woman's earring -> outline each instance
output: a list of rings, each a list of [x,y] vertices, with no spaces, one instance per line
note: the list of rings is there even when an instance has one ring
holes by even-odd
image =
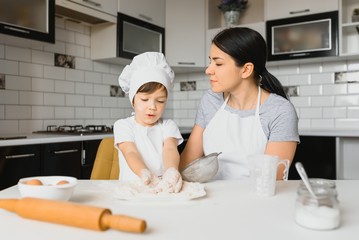
[[[263,76],[259,75],[259,86],[263,85],[262,84],[262,77]]]

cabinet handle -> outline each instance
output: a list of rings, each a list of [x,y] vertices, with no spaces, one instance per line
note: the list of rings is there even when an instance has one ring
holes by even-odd
[[[76,152],[80,151],[77,149],[69,149],[71,150],[66,150],[54,151],[54,154],[62,154]]]
[[[297,14],[301,13],[310,12],[310,9],[303,9],[305,10],[291,11],[288,13],[292,14]]]
[[[91,5],[98,7],[101,7],[101,4],[97,2],[90,0],[83,0],[83,2],[84,2]]]
[[[14,27],[4,26],[4,28],[10,30],[19,32],[28,34],[31,32],[23,29],[16,28]]]
[[[152,18],[143,14],[142,14],[137,15],[141,18],[146,19],[144,20],[151,21],[152,23],[153,19]]]
[[[179,65],[195,65],[195,62],[178,62]]]
[[[10,159],[21,158],[32,157],[36,155],[34,154],[19,154],[17,155],[13,155],[5,156],[5,159]]]

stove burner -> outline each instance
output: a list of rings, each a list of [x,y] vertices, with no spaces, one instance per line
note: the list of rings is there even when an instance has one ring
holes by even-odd
[[[71,134],[76,135],[91,134],[95,134],[112,133],[113,131],[112,127],[108,127],[105,125],[89,125],[85,126],[79,125],[62,125],[58,126],[54,125],[48,125],[44,131],[36,131],[32,133],[41,133],[50,134],[48,133],[57,134]]]

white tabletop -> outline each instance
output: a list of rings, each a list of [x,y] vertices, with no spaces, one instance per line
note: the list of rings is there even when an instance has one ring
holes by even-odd
[[[54,240],[83,239],[89,240],[94,239],[154,239],[158,240],[193,239],[288,239],[293,240],[297,239],[334,240],[342,239],[351,240],[358,239],[359,231],[359,209],[358,205],[359,193],[359,180],[343,180],[337,181],[337,187],[342,215],[342,224],[338,229],[325,231],[310,230],[297,225],[294,220],[294,208],[296,197],[296,189],[299,183],[298,181],[277,182],[277,191],[274,197],[258,197],[251,191],[249,181],[217,181],[205,184],[207,195],[202,198],[188,201],[146,202],[132,202],[115,199],[108,190],[100,189],[101,181],[81,180],[78,185],[70,201],[90,205],[103,207],[111,209],[114,214],[124,214],[145,219],[148,225],[146,232],[142,234],[134,234],[111,230],[100,232],[25,219],[14,214],[0,209],[0,239],[10,239],[33,240],[48,239]],[[16,185],[0,192],[0,198],[19,198],[19,193]]]

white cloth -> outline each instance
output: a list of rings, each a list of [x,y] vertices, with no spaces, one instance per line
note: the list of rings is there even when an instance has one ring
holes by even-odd
[[[170,119],[162,119],[155,125],[151,127],[145,127],[137,123],[134,116],[128,118],[117,120],[114,125],[114,129],[115,147],[117,148],[117,143],[128,142],[134,142],[138,150],[143,158],[144,162],[150,171],[158,176],[163,175],[163,167],[162,150],[164,141],[169,137],[178,138],[178,145],[182,143],[183,139],[178,128],[178,127],[174,121]],[[122,181],[140,179],[129,167],[121,151],[119,149],[119,156],[120,174],[119,179]]]
[[[264,153],[267,142],[267,138],[264,133],[260,122],[259,111],[261,92],[260,86],[256,106],[256,111],[254,116],[244,118],[240,118],[237,114],[232,113],[224,109],[228,101],[229,97],[226,100],[209,123],[204,132],[203,137],[203,146],[205,155],[215,152],[223,152],[218,156],[219,160],[219,169],[215,179],[247,179],[250,175],[250,171],[247,156],[256,153]]]
[[[164,55],[158,52],[145,52],[134,57],[130,65],[127,65],[123,70],[119,77],[119,83],[122,89],[125,93],[129,95],[130,102],[133,103],[133,99],[139,88],[144,84],[150,82],[156,82],[160,83],[165,86],[167,90],[168,96],[173,87],[174,73],[167,62]]]

